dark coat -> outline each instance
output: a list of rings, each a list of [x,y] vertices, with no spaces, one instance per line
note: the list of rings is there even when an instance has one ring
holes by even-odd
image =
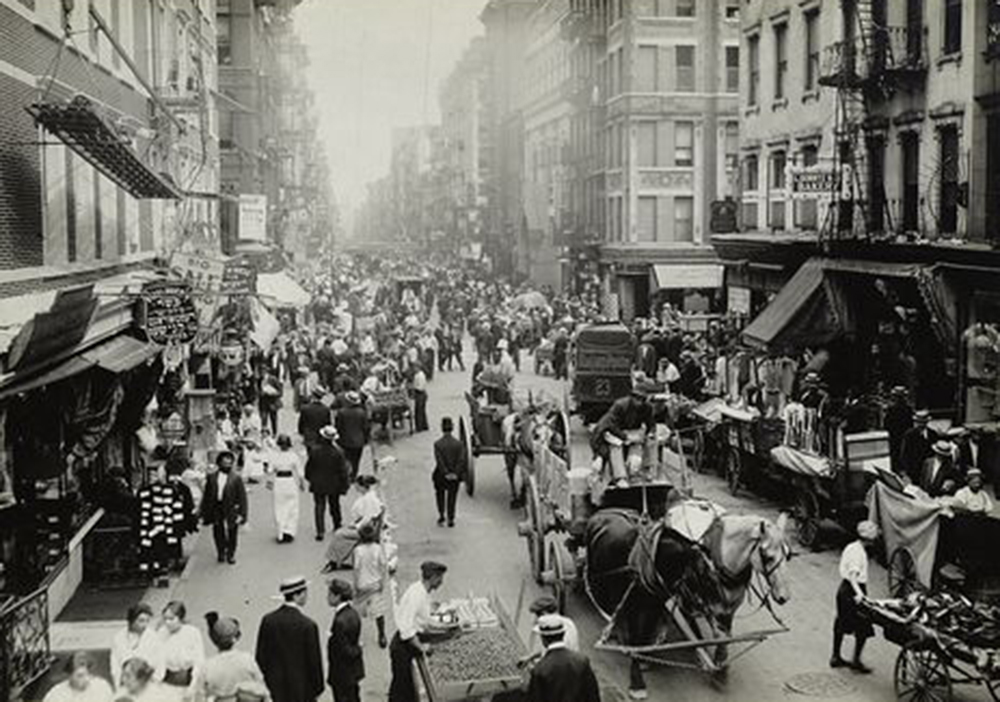
[[[362,406],[356,405],[346,407],[338,412],[335,422],[336,428],[339,434],[339,444],[345,448],[362,448],[368,443],[370,435],[370,422],[366,409]]]
[[[914,426],[903,435],[900,450],[900,469],[910,477],[913,482],[919,483],[921,479],[921,469],[925,461],[933,455],[932,446],[935,440],[933,432],[927,428],[927,436],[923,435],[921,426]]]
[[[560,648],[547,651],[532,671],[529,683],[527,698],[529,702],[599,702],[600,696],[597,680],[586,656],[566,649]]]
[[[597,455],[605,456],[607,452],[607,445],[604,439],[604,434],[608,432],[623,439],[626,431],[644,428],[648,431],[655,426],[652,409],[650,403],[640,401],[630,395],[616,400],[609,409],[592,428],[590,436],[592,450]]]
[[[435,483],[444,481],[447,476],[454,476],[460,481],[465,479],[467,470],[465,448],[452,434],[446,434],[434,443],[435,466],[432,475]]]
[[[324,680],[319,630],[316,623],[294,606],[286,604],[263,617],[257,636],[256,658],[274,702],[308,702],[315,699],[323,692]]]
[[[299,412],[298,432],[307,444],[319,442],[319,430],[331,424],[331,413],[329,408],[321,402],[314,400],[302,405]]]
[[[311,492],[321,494],[341,495],[347,492],[349,487],[349,468],[343,451],[335,444],[327,440],[323,440],[309,448],[307,461],[305,467],[305,478],[309,483]]]
[[[920,471],[918,485],[933,498],[954,493],[962,483],[962,477],[952,459],[945,459],[937,473],[932,480],[931,472],[937,457],[933,456],[924,461]],[[945,490],[944,483],[950,480],[953,484],[949,490]]]
[[[333,687],[347,687],[356,684],[365,677],[362,647],[360,643],[361,619],[357,611],[351,605],[343,608],[336,614],[332,623],[327,649],[329,666],[328,683]]]
[[[223,490],[222,500],[218,500],[218,471],[207,476],[201,507],[201,514],[204,524],[214,524],[219,517],[229,522],[238,521],[245,522],[248,516],[248,504],[246,488],[240,476],[233,471],[228,474],[226,485]]]

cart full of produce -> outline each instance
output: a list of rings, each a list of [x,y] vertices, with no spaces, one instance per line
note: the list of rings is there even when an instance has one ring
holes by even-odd
[[[429,702],[446,702],[462,700],[489,699],[492,695],[521,688],[523,683],[523,667],[521,663],[526,657],[527,650],[509,616],[497,597],[477,598],[471,596],[466,599],[454,600],[441,606],[435,614],[438,634],[431,639],[431,652],[415,660],[416,675],[422,684],[423,698]]]

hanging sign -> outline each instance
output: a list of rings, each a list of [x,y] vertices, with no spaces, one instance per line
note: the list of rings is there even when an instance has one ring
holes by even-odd
[[[266,241],[267,201],[267,196],[262,194],[244,194],[239,194],[238,211],[239,215],[238,222],[239,241],[253,241],[262,242]]]
[[[184,281],[155,281],[144,285],[142,293],[142,327],[151,342],[162,345],[187,343],[195,339],[199,326],[199,317],[192,298],[190,285]]]
[[[208,292],[218,292],[222,283],[225,266],[224,262],[198,253],[182,252],[175,252],[171,257],[170,264],[171,268],[178,272],[190,283],[194,290]]]
[[[738,231],[738,206],[735,200],[728,198],[724,200],[713,201],[710,206],[711,215],[710,222],[710,231],[714,234],[719,234],[734,233]]]
[[[252,295],[256,293],[257,269],[247,257],[238,257],[230,260],[225,263],[221,287],[221,293],[225,295]]]
[[[790,184],[790,195],[792,199],[808,199],[828,197],[835,191],[836,174],[831,164],[803,167],[789,166],[787,170]]]

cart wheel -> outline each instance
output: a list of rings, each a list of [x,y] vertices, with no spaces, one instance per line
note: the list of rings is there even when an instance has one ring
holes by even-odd
[[[739,449],[735,447],[731,447],[727,453],[725,468],[726,478],[731,494],[735,496],[737,495],[741,486],[742,460]]]
[[[890,596],[894,598],[904,598],[920,589],[920,584],[914,560],[909,551],[903,547],[898,547],[890,557],[887,569],[888,588]]]
[[[800,487],[796,494],[795,504],[792,511],[797,527],[797,537],[800,544],[806,548],[813,549],[817,546],[819,540],[820,526],[820,518],[818,501],[814,493],[808,486]]]
[[[566,568],[563,555],[557,540],[551,540],[549,546],[549,564],[552,571],[552,593],[558,607],[559,614],[565,614],[568,584],[566,578]]]
[[[459,424],[459,439],[465,449],[466,465],[466,471],[465,484],[467,495],[473,498],[475,490],[475,456],[471,446],[465,422],[464,417],[460,417]]]
[[[933,648],[918,648],[904,647],[900,652],[895,665],[894,678],[894,687],[897,699],[932,702],[949,702],[952,698],[952,684],[947,663],[941,655]]]
[[[531,474],[528,478],[526,501],[527,519],[530,529],[526,537],[532,575],[536,582],[541,585],[545,562],[544,538],[545,534],[542,523],[541,507],[536,478]]]
[[[1000,702],[1000,679],[991,679],[986,676],[983,681],[994,702]]]

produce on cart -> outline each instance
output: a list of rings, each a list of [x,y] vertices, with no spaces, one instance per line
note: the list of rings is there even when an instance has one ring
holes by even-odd
[[[497,693],[520,688],[523,682],[521,662],[526,656],[526,648],[498,598],[473,598],[453,601],[442,606],[435,615],[440,621],[439,631],[446,631],[443,640],[432,642],[431,654],[415,660],[417,675],[422,682],[426,700],[435,701],[464,700],[490,696]]]

